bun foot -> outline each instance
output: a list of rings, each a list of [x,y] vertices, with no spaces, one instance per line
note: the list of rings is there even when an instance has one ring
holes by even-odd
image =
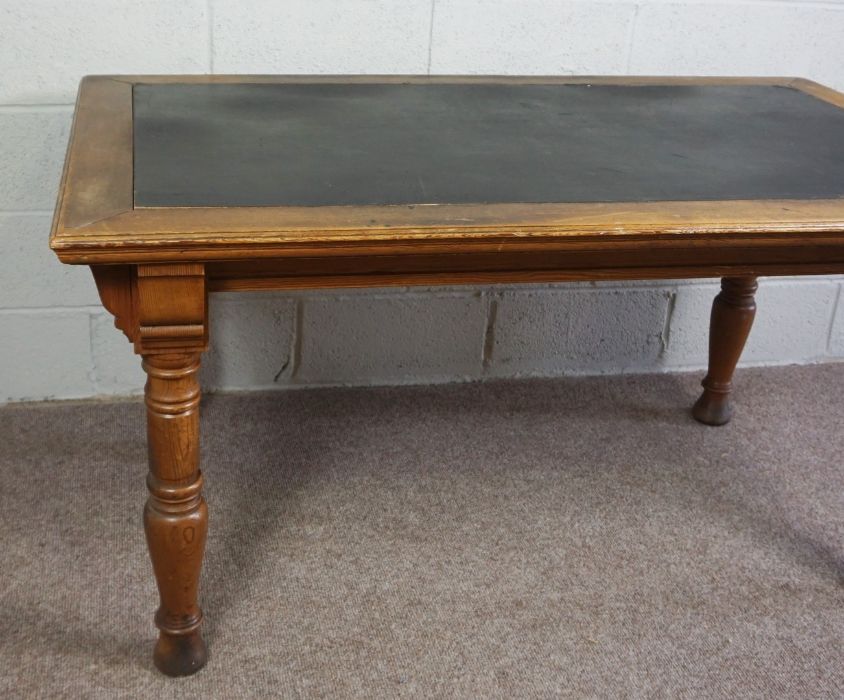
[[[729,422],[732,416],[733,411],[731,402],[728,394],[717,394],[705,390],[692,409],[692,414],[695,419],[701,423],[712,426],[720,426]]]
[[[751,277],[724,277],[721,282],[721,290],[714,300],[710,320],[710,335],[708,372],[702,383],[704,391],[692,409],[692,416],[705,425],[718,426],[726,424],[732,417],[732,406],[730,400],[733,374],[750,331],[756,310],[754,295],[757,288],[756,278]]]
[[[172,677],[185,676],[193,674],[200,670],[205,664],[207,660],[207,652],[205,644],[198,630],[188,634],[180,635],[170,635],[162,632],[155,647],[153,658],[155,666],[163,673]]]

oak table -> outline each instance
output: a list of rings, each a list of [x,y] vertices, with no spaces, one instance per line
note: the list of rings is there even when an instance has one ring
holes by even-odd
[[[155,663],[164,674],[181,675],[197,671],[206,660],[197,595],[207,524],[199,459],[199,361],[209,341],[207,293],[217,291],[581,280],[722,277],[711,315],[709,368],[693,416],[714,426],[729,420],[731,377],[752,324],[757,276],[843,273],[844,259],[844,95],[802,79],[167,76],[97,76],[82,80],[50,244],[63,263],[90,265],[103,303],[144,361],[149,452],[149,496],[144,513],[145,530],[160,595]]]

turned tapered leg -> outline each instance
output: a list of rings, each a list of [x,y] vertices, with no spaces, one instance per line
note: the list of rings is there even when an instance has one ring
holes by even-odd
[[[721,282],[721,291],[715,298],[711,312],[708,372],[702,383],[704,390],[692,411],[696,420],[709,425],[723,425],[730,420],[732,413],[730,394],[733,374],[752,326],[756,309],[754,297],[757,287],[756,277],[724,277]]]
[[[144,524],[151,559],[160,595],[160,606],[154,620],[160,631],[154,654],[155,665],[163,672],[172,676],[188,675],[200,669],[206,663],[206,648],[200,633],[202,613],[198,604],[198,587],[207,531],[207,508],[201,492],[202,476],[199,467],[199,413],[200,391],[197,380],[199,353],[144,355],[143,365],[148,376],[145,394],[147,413],[149,460],[148,488],[150,493],[144,512]]]
[[[202,613],[198,604],[198,586],[207,533],[207,508],[202,495],[202,477],[199,467],[199,413],[200,391],[197,379],[201,354],[208,346],[207,294],[204,265],[196,263],[155,263],[138,265],[108,265],[91,267],[104,306],[115,316],[115,326],[124,332],[142,358],[147,377],[145,392],[148,434],[149,472],[147,479],[149,495],[144,512],[144,527],[161,602],[154,620],[160,633],[154,652],[154,664],[165,674],[176,676],[194,673],[206,663],[207,652],[200,631]]]

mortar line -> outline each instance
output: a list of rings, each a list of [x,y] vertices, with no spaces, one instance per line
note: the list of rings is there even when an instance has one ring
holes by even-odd
[[[33,111],[43,110],[48,111],[62,111],[74,108],[74,103],[10,103],[6,104],[0,104],[0,112],[10,112]]]
[[[588,292],[592,290],[572,290],[561,300],[565,304],[564,311],[565,313],[564,326],[561,339],[562,345],[561,349],[562,353],[564,369],[559,374],[559,376],[567,376],[571,373],[569,363],[573,355],[571,346],[571,342],[573,319],[573,309],[572,300],[575,294],[579,291]]]
[[[46,216],[44,215],[52,216],[54,212],[53,210],[41,209],[4,209],[0,208],[0,216]]]
[[[94,319],[95,317],[93,313],[88,313],[89,350],[90,359],[89,366],[89,378],[92,389],[95,395],[99,395],[101,393],[97,376],[97,367],[94,346]]]
[[[801,0],[799,3],[794,0],[742,0],[740,5],[751,6],[778,7],[787,6],[798,9],[806,7],[811,8],[818,8],[836,10],[844,10],[844,4],[839,0]],[[737,4],[732,0],[684,0],[679,4],[690,5],[703,5],[707,4],[722,5],[732,5]],[[666,5],[677,4],[677,0],[652,0],[653,4],[660,5]],[[590,0],[591,2],[606,3],[610,3],[614,0]],[[578,2],[581,0],[574,0]]]
[[[291,383],[296,381],[301,364],[302,348],[303,341],[302,338],[303,320],[304,314],[303,299],[300,298],[296,300],[294,331],[294,337],[291,343],[291,366],[290,377]]]
[[[636,3],[633,10],[633,16],[631,22],[631,26],[629,31],[625,71],[628,74],[630,74],[635,41],[636,32],[641,5]]]
[[[491,363],[495,339],[495,325],[497,320],[498,306],[498,299],[495,292],[491,292],[488,296],[488,303],[486,324],[483,341],[482,356],[482,372],[486,372]]]
[[[844,283],[839,283],[835,300],[833,304],[832,314],[828,330],[826,348],[826,352],[827,356],[832,356],[832,347],[833,333],[839,307],[841,304],[841,299],[844,294],[841,289],[844,289]]]
[[[214,74],[215,70],[214,63],[214,21],[213,0],[207,0],[208,24],[208,65],[210,74]]]
[[[436,0],[431,0],[431,6],[429,26],[429,43],[428,48],[427,73],[429,75],[431,74],[432,56],[433,43],[434,23]]]
[[[669,297],[663,331],[660,337],[661,347],[659,355],[659,360],[664,357],[668,349],[671,331],[678,293],[678,289],[672,289],[669,294]]]
[[[36,307],[20,307],[0,308],[0,315],[24,315],[31,314],[35,315],[60,313],[64,312],[77,313],[103,313],[105,309],[101,306],[91,305],[84,305],[80,306],[58,306]]]

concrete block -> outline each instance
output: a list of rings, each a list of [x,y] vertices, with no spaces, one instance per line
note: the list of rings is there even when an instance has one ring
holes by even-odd
[[[298,383],[325,384],[352,384],[419,383],[466,379],[480,376],[486,319],[486,304],[479,294],[445,295],[400,293],[389,296],[373,295],[364,292],[342,296],[314,296],[303,300],[303,318],[301,343],[301,363],[295,378]]]
[[[333,0],[257,0],[250,3],[247,11],[240,0],[213,0],[214,71],[221,73],[425,73],[427,68],[431,4],[416,0],[378,0],[337,2]]]
[[[579,286],[569,290],[563,289],[531,290],[501,293],[495,302],[492,349],[488,361],[488,373],[494,376],[545,376],[645,369],[655,366],[662,350],[662,339],[670,292],[664,289],[597,287],[589,290]]]
[[[650,369],[656,366],[663,350],[663,339],[671,292],[662,288],[605,289],[599,288],[593,291],[577,291],[572,294],[567,357],[571,367],[578,373],[623,372]]]
[[[68,138],[72,115],[72,108],[15,109],[0,110],[0,210],[52,210],[55,204]]]
[[[78,398],[92,395],[89,314],[83,311],[27,312],[0,312],[0,401]]]
[[[495,293],[491,295],[493,325],[491,333],[487,340],[486,370],[489,375],[503,377],[526,375],[551,376],[564,373],[570,369],[567,341],[571,312],[572,290],[531,289]]]
[[[296,318],[296,302],[288,296],[274,293],[254,294],[211,294],[210,301],[210,351],[203,356],[201,378],[204,389],[259,389],[276,388],[289,382],[293,369],[293,358]]]
[[[135,395],[143,392],[146,376],[141,367],[141,358],[134,353],[133,346],[122,332],[115,328],[113,316],[106,311],[92,315],[91,331],[94,378],[94,393],[104,395]]]
[[[504,0],[492,4],[484,0],[437,0],[435,4],[431,52],[431,73],[554,74],[616,74],[626,72],[629,38],[635,11],[634,3],[594,2],[571,2],[555,0]]]
[[[3,79],[0,83],[0,104],[19,103],[70,103],[74,101],[80,78],[85,74],[146,73],[209,73],[210,39],[206,0],[135,0],[131,2],[115,2],[108,0],[87,0],[83,2],[62,2],[58,0],[34,0],[26,3],[5,2],[0,9],[0,63],[3,67]]]
[[[812,3],[673,3],[654,2],[643,4],[638,15],[631,55],[630,72],[637,74],[716,75],[778,75],[807,77],[840,89],[844,88],[844,54],[841,50],[841,38],[844,34],[844,14],[841,10]]]
[[[664,367],[681,368],[701,368],[706,366],[708,358],[709,319],[713,300],[720,289],[720,283],[716,281],[706,284],[678,286],[669,324],[666,347],[661,362]]]
[[[0,293],[0,308],[47,307],[68,307],[100,304],[93,278],[87,266],[72,266],[62,264],[48,246],[51,217],[46,215],[4,214],[0,212]]]
[[[831,329],[828,350],[829,354],[834,357],[844,357],[844,284],[840,284],[839,287],[835,315]]]
[[[741,360],[741,364],[783,364],[791,362],[807,362],[821,358],[826,355],[833,309],[839,286],[834,280],[778,280],[761,278],[757,296],[757,315]],[[663,363],[669,367],[704,367],[707,363],[709,319],[712,302],[719,289],[718,285],[689,286],[679,287],[670,326],[668,344]]]
[[[771,363],[806,362],[821,358],[826,354],[830,327],[838,285],[828,281],[794,281],[780,282],[770,279],[762,279],[757,296],[757,315],[742,360],[748,363]]]

